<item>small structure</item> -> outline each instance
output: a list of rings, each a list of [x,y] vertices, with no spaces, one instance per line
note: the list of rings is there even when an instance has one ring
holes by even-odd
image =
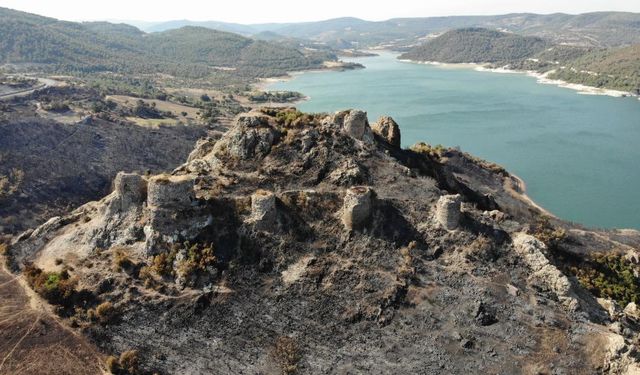
[[[379,136],[384,139],[390,144],[396,147],[400,147],[401,143],[401,136],[399,127],[397,123],[391,117],[387,116],[383,116],[378,119],[378,121],[372,125],[372,131]]]
[[[254,223],[255,227],[260,230],[267,230],[272,229],[275,225],[277,217],[276,198],[273,192],[262,190],[257,190],[251,197],[251,216],[250,220]]]
[[[372,212],[373,200],[373,191],[371,188],[364,186],[357,186],[347,189],[345,196],[341,214],[342,216],[342,222],[346,229],[350,230],[362,228],[369,220]]]
[[[178,208],[188,206],[195,200],[194,188],[195,182],[195,177],[190,175],[174,176],[162,175],[152,177],[149,181],[148,186],[147,206],[151,208]]]
[[[445,195],[440,197],[437,203],[435,218],[438,223],[447,230],[455,230],[459,225],[461,217],[461,196],[457,194],[455,195]]]

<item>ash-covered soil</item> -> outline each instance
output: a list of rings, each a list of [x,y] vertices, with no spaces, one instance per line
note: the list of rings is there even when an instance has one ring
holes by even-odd
[[[53,102],[70,101],[87,105],[101,99],[95,91],[81,88],[62,88],[43,91],[7,103],[0,117],[0,234],[14,234],[39,225],[51,217],[65,213],[87,202],[102,198],[111,190],[114,177],[118,171],[130,171],[158,173],[171,170],[184,161],[198,139],[206,133],[204,126],[163,126],[156,128],[143,128],[117,118],[103,119],[90,114],[78,116],[79,109],[70,109],[61,114],[40,110],[44,99]],[[60,119],[73,116],[83,119],[67,123]]]
[[[303,374],[466,374],[546,374],[637,373],[638,315],[631,292],[624,295],[586,285],[570,266],[583,263],[594,267],[593,253],[612,255],[637,279],[637,231],[594,232],[547,217],[518,191],[517,181],[504,169],[455,150],[435,149],[423,143],[410,150],[400,150],[398,125],[388,119],[370,126],[365,113],[351,110],[330,115],[306,115],[291,109],[266,109],[239,116],[235,125],[220,139],[200,140],[186,162],[170,174],[152,176],[118,173],[113,193],[19,236],[6,252],[13,271],[63,273],[76,282],[76,292],[85,297],[57,300],[59,313],[106,353],[116,356],[135,349],[138,362],[125,370],[130,373],[202,374],[207,373],[242,374],[298,373]]]

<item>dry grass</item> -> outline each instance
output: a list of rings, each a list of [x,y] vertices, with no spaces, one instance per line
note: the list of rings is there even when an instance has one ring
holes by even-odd
[[[142,99],[128,96],[116,95],[106,97],[107,100],[111,100],[123,106],[133,108],[138,100],[141,100],[147,104],[155,103],[158,110],[165,112],[171,112],[179,118],[184,118],[181,114],[182,111],[187,113],[186,119],[197,119],[197,112],[200,110],[197,108],[162,100],[152,99]]]

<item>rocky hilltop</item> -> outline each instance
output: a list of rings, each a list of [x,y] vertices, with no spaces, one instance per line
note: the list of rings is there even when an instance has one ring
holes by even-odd
[[[519,180],[498,166],[453,149],[434,148],[424,143],[401,150],[399,126],[389,117],[370,126],[365,112],[353,110],[330,114],[303,114],[294,109],[266,109],[240,115],[232,128],[219,139],[201,139],[187,161],[171,173],[151,176],[120,172],[111,194],[17,237],[6,251],[9,266],[54,306],[67,323],[109,355],[104,364],[113,373],[328,373],[432,374],[443,373],[507,373],[512,374],[637,373],[638,301],[637,281],[639,233],[631,231],[587,231],[547,216],[521,193]]]

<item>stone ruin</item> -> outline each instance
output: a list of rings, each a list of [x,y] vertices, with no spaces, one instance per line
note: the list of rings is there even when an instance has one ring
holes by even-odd
[[[437,223],[448,230],[454,230],[458,228],[461,218],[461,196],[458,194],[454,195],[445,195],[440,197],[436,205],[436,209],[435,218]]]
[[[257,190],[251,197],[251,215],[250,220],[258,230],[268,230],[273,229],[276,224],[277,217],[276,198],[273,192],[262,190]]]
[[[147,182],[145,178],[138,174],[132,173],[118,172],[114,181],[115,192],[119,200],[115,207],[121,211],[126,211],[133,206],[140,206],[145,201],[147,194]]]
[[[188,238],[194,236],[208,223],[207,218],[202,216],[194,205],[195,201],[195,176],[191,175],[172,176],[168,175],[160,175],[150,178],[148,183],[147,204],[148,222],[144,228],[145,238],[145,250],[147,255],[153,255],[157,252],[156,245],[161,242],[171,243],[180,238]],[[187,220],[176,221],[175,215],[186,215]]]
[[[345,229],[352,230],[362,228],[370,219],[372,212],[374,194],[371,188],[364,186],[356,186],[348,189],[345,194],[344,201],[341,213],[341,219]]]
[[[195,177],[190,175],[178,176],[160,175],[152,177],[149,181],[148,186],[147,206],[150,208],[178,208],[190,206],[195,200],[194,188],[195,182]]]
[[[386,116],[382,116],[371,127],[373,132],[385,140],[390,144],[396,147],[401,147],[401,136],[399,126],[391,117]]]

